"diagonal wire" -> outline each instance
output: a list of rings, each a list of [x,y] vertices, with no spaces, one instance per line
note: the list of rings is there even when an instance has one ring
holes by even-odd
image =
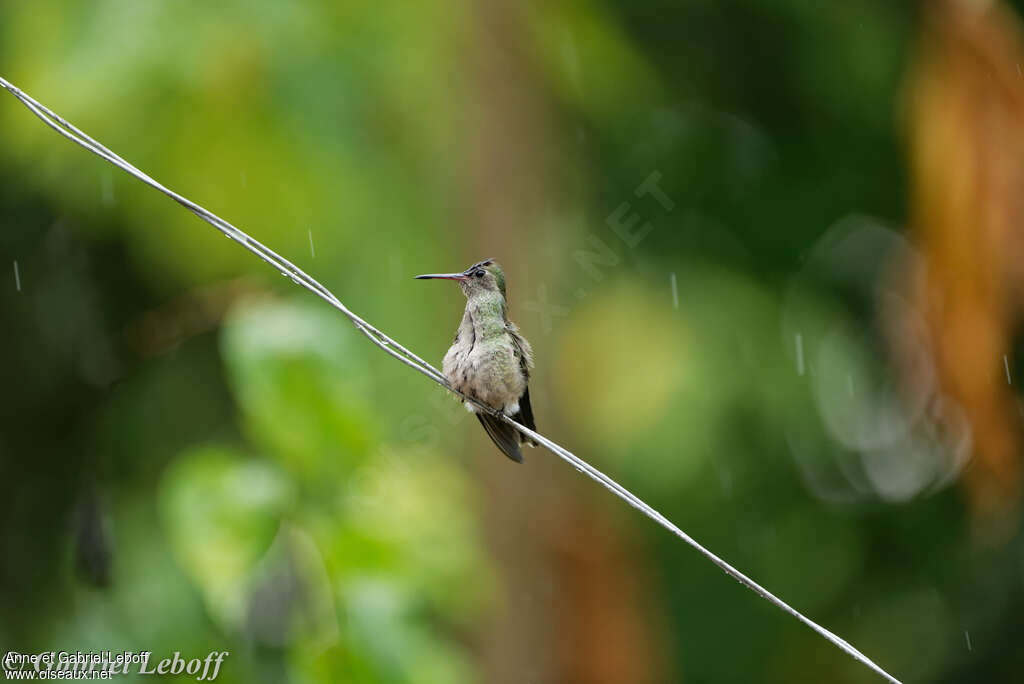
[[[843,651],[893,684],[901,683],[846,641],[793,608],[692,538],[646,503],[599,470],[551,440],[452,388],[437,369],[351,311],[323,285],[285,258],[210,211],[164,186],[102,145],[0,76],[0,86],[9,92],[49,126],[62,135],[166,195],[235,241],[286,276],[341,311],[356,327],[376,345],[395,358],[425,375],[469,403],[503,421],[541,444],[575,468],[678,537],[720,568],[729,576],[768,602],[797,619]]]

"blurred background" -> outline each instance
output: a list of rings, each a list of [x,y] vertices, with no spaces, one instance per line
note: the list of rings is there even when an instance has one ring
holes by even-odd
[[[454,284],[411,280],[494,256],[506,268],[511,314],[536,349],[531,393],[539,430],[611,474],[700,541],[907,682],[1012,682],[1024,672],[1024,534],[1022,522],[1024,231],[1024,2],[847,0],[822,3],[785,0],[395,2],[43,0],[0,4],[0,73],[165,184],[220,214],[319,278],[353,310],[438,365],[460,319],[463,299]],[[142,650],[193,657],[229,650],[221,682],[875,682],[869,670],[725,576],[704,558],[541,449],[519,467],[500,455],[474,420],[442,390],[374,348],[342,316],[170,201],[57,135],[6,94],[0,98],[0,542],[0,646],[5,650]]]

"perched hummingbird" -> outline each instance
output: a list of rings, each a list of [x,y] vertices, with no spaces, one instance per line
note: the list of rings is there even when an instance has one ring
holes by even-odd
[[[453,342],[443,360],[442,371],[449,384],[455,389],[508,416],[525,427],[536,430],[528,390],[528,382],[533,363],[531,346],[520,334],[516,325],[507,319],[505,279],[501,267],[492,259],[487,259],[471,266],[461,273],[418,275],[416,279],[445,279],[458,281],[467,301],[464,315]],[[511,459],[521,463],[523,459],[520,443],[536,446],[535,442],[499,419],[485,413],[479,413],[473,405],[467,402],[466,407],[474,413],[496,445]]]

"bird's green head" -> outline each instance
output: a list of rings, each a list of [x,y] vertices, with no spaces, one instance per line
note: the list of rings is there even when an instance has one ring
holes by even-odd
[[[504,274],[499,264],[492,259],[486,259],[471,266],[461,273],[441,274],[431,274],[415,276],[419,279],[446,279],[458,281],[465,295],[469,298],[475,295],[492,292],[501,294],[502,298],[506,298],[506,288]]]

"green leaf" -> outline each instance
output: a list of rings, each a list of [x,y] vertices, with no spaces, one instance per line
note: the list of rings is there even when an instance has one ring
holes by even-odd
[[[221,343],[230,381],[240,405],[244,427],[256,445],[281,462],[286,469],[306,483],[336,483],[348,469],[364,460],[376,432],[376,423],[366,396],[368,381],[362,356],[366,352],[365,343],[342,316],[317,300],[301,301],[259,300],[244,303],[231,312],[222,332]]]

